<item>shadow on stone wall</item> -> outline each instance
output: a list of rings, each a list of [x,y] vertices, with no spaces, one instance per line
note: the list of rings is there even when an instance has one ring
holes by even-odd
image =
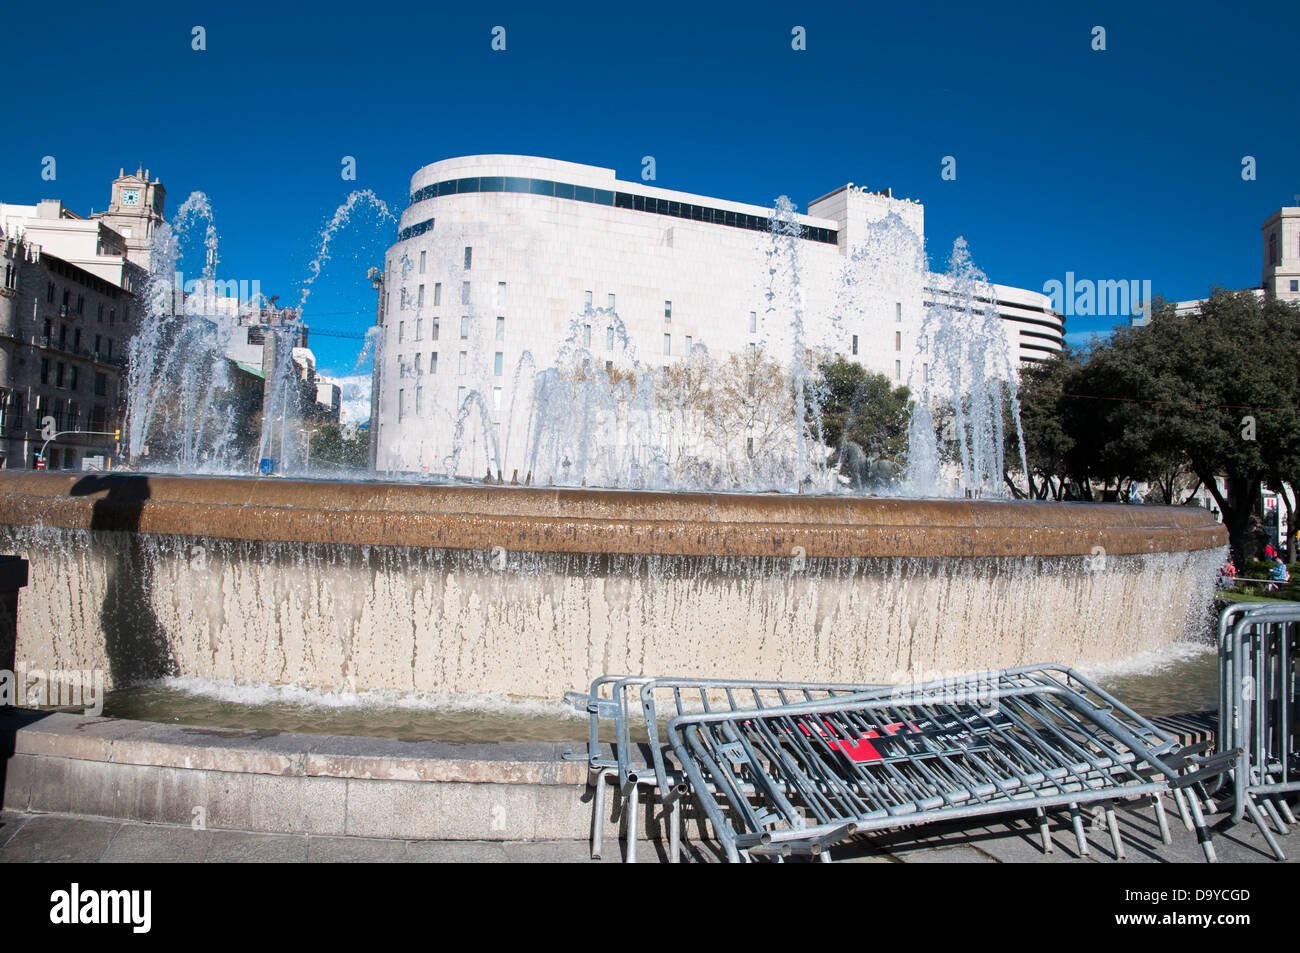
[[[152,608],[153,569],[141,544],[139,532],[141,515],[150,494],[148,477],[132,475],[95,475],[79,479],[69,491],[73,497],[104,493],[92,506],[91,532],[107,534],[100,539],[109,548],[104,602],[101,607],[101,623],[112,684],[115,688],[176,674],[175,663],[170,651],[167,635]]]

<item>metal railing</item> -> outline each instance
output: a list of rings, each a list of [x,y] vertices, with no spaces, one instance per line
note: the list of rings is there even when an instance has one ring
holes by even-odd
[[[1279,835],[1288,834],[1287,824],[1297,823],[1285,797],[1300,791],[1300,682],[1297,677],[1297,657],[1300,653],[1300,605],[1236,603],[1225,608],[1219,618],[1219,718],[1216,751],[1233,754],[1231,769],[1219,777],[1218,791],[1231,788],[1232,821],[1239,822],[1249,814],[1277,860],[1285,860],[1285,855],[1265,820],[1266,813]]]
[[[679,773],[671,775],[664,760],[660,729],[664,711],[678,716],[693,711],[734,711],[748,706],[756,709],[890,688],[882,685],[613,675],[596,677],[587,693],[568,692],[564,698],[578,710],[589,714],[588,750],[585,756],[571,753],[567,757],[588,759],[595,787],[591,841],[593,858],[600,858],[603,848],[603,821],[606,783],[616,783],[627,804],[626,862],[635,863],[639,830],[640,788],[650,788],[651,804],[657,792],[664,807],[670,831],[670,861],[678,861],[680,841],[680,798],[686,791]],[[613,736],[612,757],[606,756],[600,743],[601,723],[609,723]],[[634,724],[647,736],[645,756],[633,740]]]
[[[827,848],[855,833],[1027,811],[1036,812],[1047,851],[1046,811],[1069,807],[1081,853],[1088,851],[1079,808],[1092,803],[1105,812],[1116,857],[1125,856],[1113,805],[1117,800],[1152,798],[1164,841],[1171,842],[1160,797],[1172,792],[1186,824],[1196,830],[1208,861],[1216,858],[1198,799],[1182,797],[1182,790],[1220,772],[1235,751],[1209,759],[1182,751],[1174,737],[1136,714],[1077,673],[1060,666],[1031,666],[970,676],[968,690],[945,681],[790,705],[678,715],[667,726],[674,757],[730,860],[803,854],[829,859]]]

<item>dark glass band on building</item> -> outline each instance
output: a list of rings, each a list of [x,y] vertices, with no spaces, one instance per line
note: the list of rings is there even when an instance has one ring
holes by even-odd
[[[467,193],[490,192],[507,192],[548,196],[756,231],[770,231],[772,224],[771,216],[758,216],[624,192],[616,192],[548,180],[514,177],[485,176],[442,181],[425,186],[410,195],[411,205],[430,198]],[[799,237],[812,241],[828,244],[838,244],[837,230],[804,226]],[[404,240],[423,234],[433,226],[433,218],[400,230],[399,240]]]

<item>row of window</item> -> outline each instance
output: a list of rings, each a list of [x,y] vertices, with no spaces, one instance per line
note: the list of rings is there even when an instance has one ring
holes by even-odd
[[[424,376],[425,371],[423,365],[423,353],[415,353],[411,358],[411,363],[407,363],[407,355],[398,355],[399,378]],[[494,376],[502,376],[504,369],[504,353],[499,351],[494,353],[493,370]],[[468,351],[458,351],[458,373],[462,375],[468,373]],[[437,375],[439,365],[438,352],[430,352],[429,356],[428,371],[429,375]]]
[[[79,430],[84,422],[90,430],[103,431],[107,429],[108,416],[106,406],[101,404],[93,406],[88,421],[83,421],[81,408],[77,400],[57,398],[46,394],[38,394],[35,399],[33,424],[43,426],[44,417],[54,417],[56,430]],[[24,426],[25,404],[21,391],[0,388],[0,430],[20,429]]]
[[[409,416],[419,416],[425,413],[423,393],[424,389],[421,385],[410,389],[402,388],[398,390],[398,418],[399,422]],[[501,412],[503,387],[498,386],[491,389],[492,411],[496,413]],[[458,389],[457,407],[462,408],[468,396],[469,389],[461,385]]]
[[[416,318],[413,322],[413,342],[421,342],[424,338],[425,318]],[[467,315],[462,315],[460,319],[460,339],[469,339],[473,320]],[[495,340],[505,340],[505,316],[497,316],[495,324]],[[439,316],[435,316],[430,319],[431,340],[440,340],[441,321]],[[398,321],[398,343],[406,343],[406,320]]]
[[[510,192],[545,196],[619,208],[756,231],[770,231],[773,217],[754,215],[637,194],[606,190],[548,180],[517,177],[486,176],[455,179],[431,184],[411,193],[411,205],[432,198],[458,194],[489,192]],[[801,227],[800,238],[827,244],[838,244],[838,234],[835,230],[816,227]],[[401,230],[399,242],[424,233],[433,227],[433,218]]]
[[[43,324],[43,346],[54,347],[59,349],[80,352],[82,348],[82,329],[60,322],[56,339],[53,319],[46,319]],[[96,356],[111,360],[113,355],[113,339],[100,334],[94,334],[94,347],[92,353]]]

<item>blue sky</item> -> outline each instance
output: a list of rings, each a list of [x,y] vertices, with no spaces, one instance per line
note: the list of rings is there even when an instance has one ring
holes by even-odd
[[[994,281],[1037,290],[1051,278],[1151,279],[1154,293],[1179,299],[1203,296],[1211,286],[1254,287],[1261,279],[1260,225],[1277,207],[1300,202],[1300,91],[1293,52],[1300,33],[1300,5],[1227,3],[1022,5],[902,4],[895,6],[749,3],[714,7],[672,3],[567,5],[289,4],[235,2],[205,5],[20,4],[5,12],[9,82],[0,166],[0,200],[21,203],[56,197],[82,213],[105,207],[116,170],[143,164],[165,181],[170,212],[194,189],[211,196],[221,238],[222,276],[259,280],[264,291],[297,301],[321,227],[353,188],[370,188],[401,212],[412,172],[430,161],[477,152],[534,154],[611,167],[625,180],[639,177],[641,156],[654,154],[661,187],[767,205],[786,193],[800,205],[848,181],[923,201],[932,264],[939,267],[958,234],[968,239],[976,262]],[[340,237],[308,304],[312,329],[360,333],[373,322],[373,294],[364,276],[396,234],[365,212]],[[349,374],[361,342],[317,336],[312,342],[322,371]],[[1112,319],[1072,318],[1070,337],[1108,328]],[[57,181],[40,180],[45,155],[57,158]],[[356,182],[339,177],[345,154],[357,159]],[[489,49],[495,25],[506,27],[506,52]],[[791,28],[806,27],[807,50],[791,50]],[[195,24],[206,28],[206,51],[190,49]],[[1091,50],[1093,26],[1106,28],[1106,51]],[[956,157],[957,179],[939,177],[945,155]],[[1242,157],[1255,157],[1258,178],[1242,180]]]

